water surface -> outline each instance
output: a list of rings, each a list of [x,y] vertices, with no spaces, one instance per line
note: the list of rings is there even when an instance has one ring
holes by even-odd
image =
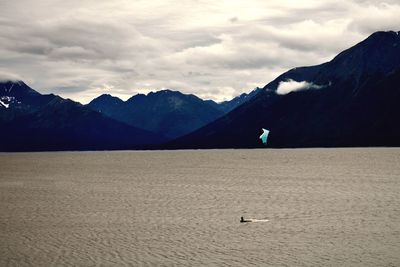
[[[90,266],[186,265],[229,266],[287,266],[400,266],[400,149],[365,149],[226,150],[180,151],[21,153],[0,153],[0,266],[56,266],[67,265]],[[240,216],[260,220],[252,223],[239,223]]]

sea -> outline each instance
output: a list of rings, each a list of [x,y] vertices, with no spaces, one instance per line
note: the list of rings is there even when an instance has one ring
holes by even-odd
[[[119,151],[73,152],[0,153],[0,266],[400,266],[400,148],[316,148],[310,149],[178,150],[174,151]],[[240,222],[242,216],[246,222]]]

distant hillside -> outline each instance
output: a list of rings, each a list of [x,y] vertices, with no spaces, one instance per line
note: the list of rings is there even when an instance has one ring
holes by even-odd
[[[103,95],[91,101],[87,106],[93,109],[100,112],[105,115],[122,122],[151,131],[161,134],[169,138],[174,138],[188,133],[205,125],[223,115],[223,111],[203,100],[193,95],[186,95],[177,91],[163,90],[154,93],[152,92],[147,95],[139,94],[132,97],[125,102],[115,97],[108,95]]]
[[[220,109],[226,113],[230,112],[232,110],[248,101],[254,97],[263,90],[261,89],[263,88],[258,88],[258,87],[249,93],[244,93],[228,101],[224,101],[220,103],[217,104],[219,109]]]
[[[156,144],[167,140],[159,135],[121,123],[92,110],[76,102],[53,95],[41,95],[21,81],[2,81],[0,85],[0,151],[31,151],[54,150],[88,150],[111,149],[130,149],[139,148],[149,144]]]

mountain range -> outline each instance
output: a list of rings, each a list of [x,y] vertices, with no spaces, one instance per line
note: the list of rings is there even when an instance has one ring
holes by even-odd
[[[183,94],[177,91],[167,90],[152,92],[147,95],[138,94],[125,101],[113,96],[104,94],[94,99],[86,106],[68,99],[64,99],[53,94],[43,95],[28,86],[22,81],[0,81],[0,145],[0,151],[40,151],[63,150],[97,150],[154,148],[154,146],[188,133],[214,120],[223,115],[228,111],[250,99],[247,94],[243,94],[231,100],[220,104],[210,100],[203,100],[193,95]],[[258,89],[251,92],[251,97],[257,93]]]
[[[400,146],[400,128],[398,121],[400,111],[400,32],[388,32],[376,32],[363,41],[337,55],[330,61],[319,65],[295,68],[284,73],[263,87],[241,95],[229,101],[219,103],[170,90],[164,90],[147,94],[138,94],[125,101],[110,95],[102,95],[85,105],[52,94],[43,95],[34,90],[21,81],[0,81],[0,151],[80,150],[125,149],[137,149],[226,148],[253,148],[264,147],[259,139],[263,128],[270,129],[270,134],[267,147],[326,147],[349,146]]]
[[[146,95],[142,94],[138,94],[125,101],[110,95],[104,94],[93,100],[87,105],[88,107],[118,121],[123,122],[129,125],[142,128],[162,135],[169,139],[174,139],[189,133],[215,120],[231,110],[245,102],[258,93],[261,89],[257,88],[248,94],[243,94],[228,101],[217,103],[211,100],[203,100],[192,94],[188,95],[180,92],[167,89],[156,92],[151,92]]]

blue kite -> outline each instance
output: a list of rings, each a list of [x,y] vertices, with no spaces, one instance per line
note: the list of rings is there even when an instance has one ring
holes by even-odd
[[[259,137],[262,141],[265,146],[267,143],[268,136],[270,131],[266,129],[262,128],[263,132],[261,136]]]

